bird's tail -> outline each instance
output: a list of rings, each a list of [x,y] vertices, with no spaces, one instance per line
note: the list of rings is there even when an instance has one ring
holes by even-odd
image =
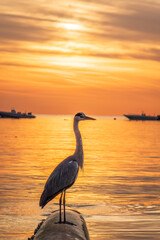
[[[39,202],[39,206],[42,208],[46,205],[48,201],[47,201],[46,197],[47,195],[45,189],[42,194]]]
[[[61,192],[54,193],[56,194],[50,195],[47,190],[48,189],[44,189],[43,193],[42,194],[39,202],[39,206],[42,208],[50,201],[60,193]]]

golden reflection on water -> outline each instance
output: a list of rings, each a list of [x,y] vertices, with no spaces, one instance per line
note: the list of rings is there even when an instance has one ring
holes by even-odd
[[[80,123],[80,128],[83,140],[85,161],[84,162],[84,170],[80,171],[76,183],[67,192],[67,206],[75,209],[84,214],[90,233],[91,239],[131,239],[134,235],[136,240],[139,239],[141,234],[144,230],[152,233],[152,239],[156,239],[160,225],[160,220],[158,216],[160,209],[160,199],[159,195],[160,177],[160,136],[159,134],[160,122],[134,122],[119,118],[115,121],[111,118],[102,118],[98,117],[96,121],[86,121]],[[42,210],[39,207],[39,199],[45,183],[48,177],[57,164],[65,158],[73,153],[75,148],[75,139],[72,127],[72,118],[69,116],[40,116],[35,119],[21,119],[17,120],[7,119],[0,119],[1,142],[0,145],[0,168],[1,184],[0,189],[1,199],[0,217],[2,218],[1,225],[2,230],[0,234],[0,239],[8,239],[9,235],[14,239],[24,239],[32,235],[34,229],[39,221],[46,215],[58,207],[58,197],[52,201]],[[126,218],[129,223],[126,230]],[[7,232],[10,227],[10,233]],[[147,235],[145,239],[149,239]]]

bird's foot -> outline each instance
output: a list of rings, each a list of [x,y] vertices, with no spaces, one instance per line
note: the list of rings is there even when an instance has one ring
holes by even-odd
[[[66,221],[61,222],[63,221],[58,221],[60,222],[55,222],[55,224],[66,224],[74,226],[78,226],[76,224]]]
[[[58,221],[60,222],[55,222],[55,224],[63,224],[63,222],[62,222]]]
[[[63,224],[67,224],[70,225],[75,226],[77,225],[71,222],[65,221],[63,221]]]

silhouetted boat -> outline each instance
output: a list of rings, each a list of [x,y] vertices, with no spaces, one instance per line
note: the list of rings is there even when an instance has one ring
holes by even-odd
[[[34,114],[33,116],[31,112],[27,113],[16,112],[13,108],[11,111],[11,112],[0,111],[0,118],[14,118],[18,119],[21,118],[35,118],[36,117]]]
[[[130,120],[143,120],[141,121],[148,120],[160,120],[160,115],[155,116],[147,115],[144,113],[140,114],[142,115],[132,115],[124,114],[124,116],[128,118]]]

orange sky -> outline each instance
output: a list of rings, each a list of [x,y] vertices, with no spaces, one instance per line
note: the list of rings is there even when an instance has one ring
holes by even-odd
[[[6,0],[1,2],[0,17],[0,110],[10,110],[13,106],[18,111],[31,111],[35,113],[58,114],[72,114],[79,111],[83,111],[88,114],[103,115],[117,115],[125,113],[141,113],[142,111],[152,114],[160,114],[160,79],[159,75],[160,69],[160,0],[146,0],[139,1],[117,0],[113,1],[105,0],[92,0],[87,2],[83,0],[72,0],[68,1],[62,0],[57,1],[49,0],[29,0],[25,1],[13,0]]]

